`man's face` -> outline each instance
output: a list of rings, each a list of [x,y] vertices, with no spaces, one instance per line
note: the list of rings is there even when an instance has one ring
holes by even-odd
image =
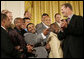
[[[21,19],[17,20],[17,22],[16,27],[20,27],[18,28],[22,29],[24,23],[22,19]]]
[[[55,20],[56,22],[60,22],[61,18],[61,16],[60,15],[56,15]]]
[[[7,18],[5,22],[5,27],[7,28],[11,26],[11,20],[7,17]]]
[[[51,19],[48,17],[45,18],[43,23],[48,26],[51,24]]]
[[[30,12],[26,12],[25,17],[27,17],[31,19],[32,16]]]
[[[32,33],[35,33],[36,30],[34,25],[32,24],[31,23],[28,27],[28,31]]]
[[[44,19],[49,16],[46,15],[42,17],[42,22],[44,22]]]
[[[59,30],[58,26],[57,28],[56,25],[51,25],[50,28],[51,26],[51,31],[57,33]]]
[[[28,23],[29,24],[31,20],[29,19],[25,19],[25,23],[26,27]]]
[[[64,5],[61,7],[61,11],[64,17],[67,17],[68,10]]]
[[[12,13],[7,13],[7,17],[8,16],[11,21],[12,19]]]
[[[27,47],[27,51],[30,53],[34,52],[32,51],[33,47],[34,46],[29,44],[25,47]]]

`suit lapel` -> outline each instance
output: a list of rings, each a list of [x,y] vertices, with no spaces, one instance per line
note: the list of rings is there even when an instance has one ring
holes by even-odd
[[[42,24],[42,27],[43,29],[47,29],[46,28],[43,24],[44,23],[40,23]]]
[[[75,15],[73,15],[69,23],[69,24],[73,24],[74,23],[74,19]]]
[[[60,26],[55,22],[55,23],[60,29]]]
[[[7,33],[8,32],[1,27],[1,32]]]

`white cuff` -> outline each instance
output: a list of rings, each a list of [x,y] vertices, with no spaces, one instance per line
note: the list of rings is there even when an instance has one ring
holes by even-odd
[[[44,40],[46,37],[43,33],[42,33],[41,34]]]

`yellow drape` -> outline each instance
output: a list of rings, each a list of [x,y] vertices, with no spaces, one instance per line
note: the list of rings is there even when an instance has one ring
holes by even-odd
[[[60,9],[62,4],[67,3],[71,3],[73,10],[73,12],[74,14],[83,16],[83,1],[25,1],[25,12],[27,10],[32,14],[32,18],[31,22],[35,24],[35,25],[41,22],[41,15],[44,13],[50,14],[49,15],[51,18],[53,24],[54,21],[54,16],[56,13],[60,13],[63,19],[63,16]]]

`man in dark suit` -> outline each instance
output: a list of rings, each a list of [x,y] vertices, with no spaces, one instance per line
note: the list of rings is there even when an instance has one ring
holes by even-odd
[[[71,4],[67,3],[66,3],[62,5],[61,9],[63,16],[68,17],[67,22],[65,20],[62,24],[63,32],[61,32],[58,34],[58,38],[61,40],[62,39],[64,39],[63,44],[63,54],[64,58],[82,58],[83,56],[83,17],[81,16],[74,15],[72,11],[72,7]]]
[[[16,51],[8,35],[8,31],[7,28],[9,28],[11,23],[10,19],[4,14],[1,14],[1,58],[18,58],[19,57],[20,59],[21,55],[17,50]]]
[[[23,19],[19,17],[18,17],[14,19],[14,25],[15,25],[14,29],[23,37],[24,37],[24,33],[26,33],[26,32],[23,27],[24,23]]]
[[[55,20],[54,24],[59,27],[59,31],[62,31],[61,24],[64,20],[65,19],[61,19],[61,15],[58,13],[56,13],[55,16]]]
[[[61,27],[61,15],[58,13],[56,13],[55,16],[55,24],[60,27],[59,28]]]

